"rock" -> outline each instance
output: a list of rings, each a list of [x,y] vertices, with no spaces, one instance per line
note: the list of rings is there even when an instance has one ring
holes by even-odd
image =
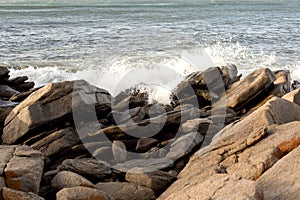
[[[112,149],[111,147],[102,147],[97,149],[93,152],[92,157],[93,155],[93,157],[98,159],[101,160],[110,161],[112,162],[114,158],[113,154]]]
[[[299,88],[300,88],[300,82],[296,80],[294,80],[292,84],[292,89],[295,90]]]
[[[65,81],[67,82],[53,83],[48,85],[36,91],[30,95],[30,97],[21,102],[10,114],[6,119],[5,126],[2,137],[4,144],[11,144],[23,141],[30,137],[34,136],[33,134],[46,129],[49,130],[49,126],[68,121],[72,121],[72,111],[74,119],[77,125],[83,120],[89,120],[91,114],[88,112],[95,112],[95,106],[99,105],[110,104],[111,98],[107,91],[99,89],[90,85],[84,81]]]
[[[13,88],[21,92],[27,91],[33,88],[34,88],[35,84],[34,82],[27,82],[13,86]]]
[[[137,145],[135,149],[138,152],[145,152],[150,150],[150,149],[158,144],[158,140],[153,138],[142,138],[138,140]]]
[[[112,144],[112,149],[113,155],[117,163],[118,162],[124,162],[127,158],[127,152],[126,147],[124,143],[120,141],[114,141]]]
[[[12,96],[20,93],[18,92],[20,91],[17,91],[6,85],[0,85],[0,97],[6,98],[8,99]]]
[[[167,152],[167,150],[166,149],[157,147],[152,147],[154,148],[151,148],[148,152],[140,154],[139,157],[142,159],[149,159],[164,158],[166,156]]]
[[[20,190],[26,192],[32,192],[37,194],[39,192],[39,188],[42,176],[44,165],[43,158],[41,152],[36,151],[31,148],[27,146],[21,146],[16,148],[14,155],[16,155],[10,159],[4,171],[6,179],[6,183],[8,187],[13,189]]]
[[[214,176],[203,182],[199,182],[186,188],[184,192],[172,194],[166,198],[158,198],[159,200],[163,199],[167,200],[184,199],[191,199],[191,198],[199,200],[219,199],[234,200],[240,199],[247,200],[264,200],[263,191],[258,187],[256,187],[255,181],[251,181],[244,179],[239,178],[241,177],[224,174],[219,174]]]
[[[25,99],[34,92],[41,88],[40,86],[39,88],[35,88],[31,90],[25,92],[21,92],[10,97],[9,101],[16,102],[20,102],[24,100]]]
[[[184,123],[182,124],[181,129],[181,130],[183,133],[198,132],[203,135],[206,135],[207,131],[208,131],[210,126],[212,123],[212,121],[206,118],[195,118],[197,119],[188,120]]]
[[[89,181],[83,177],[75,173],[68,171],[61,171],[52,179],[51,184],[52,188],[56,191],[58,191],[64,188],[68,188],[80,186],[85,187],[95,188],[94,184]]]
[[[200,145],[203,140],[203,136],[200,133],[196,132],[192,132],[188,134],[178,138],[176,141],[171,144],[171,147],[169,152],[166,156],[166,157],[175,161],[185,156],[190,154],[196,147]]]
[[[294,90],[291,92],[283,96],[282,98],[294,103],[300,106],[300,88],[299,88],[295,90]]]
[[[4,200],[43,200],[45,199],[41,197],[36,194],[35,194],[31,192],[24,192],[5,187],[2,191],[2,196]]]
[[[166,189],[171,183],[175,178],[175,177],[168,173],[162,171],[149,168],[146,169],[142,168],[133,168],[126,173],[126,180],[129,182],[134,183],[148,187],[154,190],[155,192],[160,193]]]
[[[155,192],[150,188],[142,186],[137,184],[125,182],[119,182],[101,183],[101,182],[96,184],[96,188],[110,195],[116,200],[154,200],[156,199]]]
[[[127,161],[124,163],[118,163],[118,164],[113,166],[113,168],[123,172],[126,172],[131,169],[137,167],[142,168],[149,167],[147,168],[158,169],[165,169],[173,166],[173,162],[171,159],[165,158],[150,158],[148,159],[135,159]]]
[[[221,98],[218,102],[213,105],[213,107],[221,107],[226,106],[236,111],[241,110],[246,107],[250,107],[254,106],[257,102],[261,100],[261,96],[265,94],[267,89],[271,86],[275,78],[273,72],[267,68],[263,68],[254,71],[250,74],[244,79],[232,85],[232,87],[226,91],[226,95]]]
[[[58,155],[63,152],[67,149],[70,149],[81,141],[75,129],[71,127],[69,127],[64,129],[56,131],[53,133],[43,138],[32,145],[33,148],[39,150],[43,152],[44,156],[52,158],[57,158]]]
[[[1,131],[4,125],[5,118],[7,117],[14,107],[18,105],[19,104],[7,101],[4,101],[0,100],[0,129]]]
[[[101,191],[96,189],[84,187],[73,187],[71,188],[66,188],[59,191],[56,195],[56,199],[59,200],[113,200],[113,198]]]
[[[279,70],[274,72],[275,78],[274,83],[274,87],[275,87],[271,93],[272,95],[276,96],[281,97],[286,94],[290,92],[291,90],[291,84],[290,71],[288,70]]]
[[[113,105],[113,109],[114,111],[118,111],[120,112],[128,110],[134,108],[138,107],[142,107],[146,105],[147,105],[148,101],[148,94],[144,93],[136,93],[138,94],[131,95],[126,98],[125,98],[119,102],[117,102]]]
[[[0,145],[0,176],[4,176],[4,169],[9,161],[13,156],[13,154],[17,146],[8,146]]]
[[[90,180],[94,181],[94,180],[99,182],[100,181],[105,179],[106,178],[110,177],[112,172],[110,167],[107,167],[110,165],[107,163],[96,159],[90,158],[80,158],[76,159],[68,159],[63,162],[58,168],[59,170],[64,171],[69,171],[74,172],[81,175]]]
[[[5,67],[0,66],[0,83],[6,82],[9,78],[9,75],[10,71]]]
[[[8,84],[11,85],[16,86],[20,84],[22,84],[26,81],[28,80],[28,76],[22,76],[20,77],[16,77],[8,80]]]
[[[263,190],[264,192],[265,199],[275,199],[279,200],[294,199],[300,199],[300,184],[299,180],[300,172],[299,170],[300,166],[300,147],[298,147],[280,160],[271,168],[262,175],[257,181],[257,187]]]

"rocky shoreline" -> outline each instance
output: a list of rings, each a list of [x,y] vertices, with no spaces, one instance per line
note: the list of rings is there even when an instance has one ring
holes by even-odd
[[[201,199],[258,199],[300,199],[299,169],[300,165],[300,89],[291,90],[291,83],[289,71],[283,70],[275,71],[265,68],[256,70],[242,79],[234,65],[219,67],[211,67],[204,71],[190,74],[173,90],[170,105],[155,103],[149,103],[147,94],[134,89],[128,89],[114,97],[107,91],[81,80],[52,83],[40,88],[34,88],[34,82],[27,82],[27,76],[10,78],[8,69],[0,66],[0,131],[1,135],[0,156],[0,200],[36,199],[81,200],[87,199],[100,200]]]

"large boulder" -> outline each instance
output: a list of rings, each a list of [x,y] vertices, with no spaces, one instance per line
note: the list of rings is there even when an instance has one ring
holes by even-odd
[[[268,95],[267,91],[272,85],[275,78],[274,74],[270,69],[266,68],[262,68],[254,71],[242,80],[233,84],[232,87],[227,90],[225,95],[217,102],[212,106],[217,107],[226,106],[236,111],[240,111],[244,108],[250,108],[254,106],[265,97],[266,93]]]
[[[13,102],[5,101],[0,100],[0,130],[2,130],[6,118],[13,109],[13,108],[17,106],[18,104]]]
[[[111,97],[108,92],[90,85],[86,82],[81,80],[82,81],[69,81],[49,84],[33,93],[16,107],[13,110],[6,119],[2,138],[4,144],[11,144],[23,141],[27,138],[33,136],[33,134],[39,132],[57,124],[72,120],[72,112],[78,123],[78,120],[86,120],[90,119],[87,115],[93,115],[92,111],[95,111],[95,106],[100,105],[109,105],[111,101]]]
[[[257,181],[257,187],[263,190],[264,192],[265,199],[274,199],[278,200],[295,199],[300,199],[300,184],[299,180],[300,172],[299,170],[300,166],[300,147],[298,147],[280,160],[270,169],[261,176]]]
[[[25,192],[4,187],[2,191],[2,196],[3,200],[43,200],[45,199],[41,197],[34,193],[30,192]]]
[[[9,75],[10,71],[5,67],[0,66],[0,83],[2,83],[8,80],[9,79]]]
[[[59,200],[114,200],[112,197],[99,190],[91,188],[83,187],[73,187],[71,188],[66,188],[59,191],[56,195],[56,199]]]
[[[300,88],[299,88],[295,90],[294,90],[287,94],[282,97],[282,98],[292,102],[300,106]]]

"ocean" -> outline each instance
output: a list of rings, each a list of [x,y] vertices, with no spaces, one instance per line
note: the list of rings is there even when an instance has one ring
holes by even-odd
[[[97,0],[78,1],[74,0],[62,1],[55,0],[47,1],[0,0],[0,65],[9,67],[11,71],[11,76],[26,75],[39,86],[52,82],[77,79],[84,79],[97,86],[106,89],[114,95],[123,90],[135,85],[150,93],[152,99],[160,101],[167,101],[168,94],[182,79],[186,75],[194,71],[202,70],[210,66],[218,66],[230,63],[235,64],[240,72],[244,75],[257,68],[268,67],[273,70],[282,69],[287,69],[291,71],[293,79],[300,80],[300,1],[242,1],[160,0]]]

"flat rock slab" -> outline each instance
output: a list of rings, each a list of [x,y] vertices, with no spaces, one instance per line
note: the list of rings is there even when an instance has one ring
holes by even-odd
[[[67,188],[63,189],[56,194],[56,199],[59,200],[113,200],[113,198],[103,192],[99,190],[85,187],[73,187],[71,188]]]
[[[108,183],[98,183],[96,184],[96,188],[100,190],[105,192],[110,195],[116,200],[154,200],[156,199],[155,192],[150,188],[137,184],[126,182],[112,182]]]
[[[287,200],[288,199],[300,199],[300,183],[299,179],[300,175],[300,147],[298,147],[280,160],[270,169],[261,176],[257,181],[257,187],[262,189],[264,193],[265,199]]]

